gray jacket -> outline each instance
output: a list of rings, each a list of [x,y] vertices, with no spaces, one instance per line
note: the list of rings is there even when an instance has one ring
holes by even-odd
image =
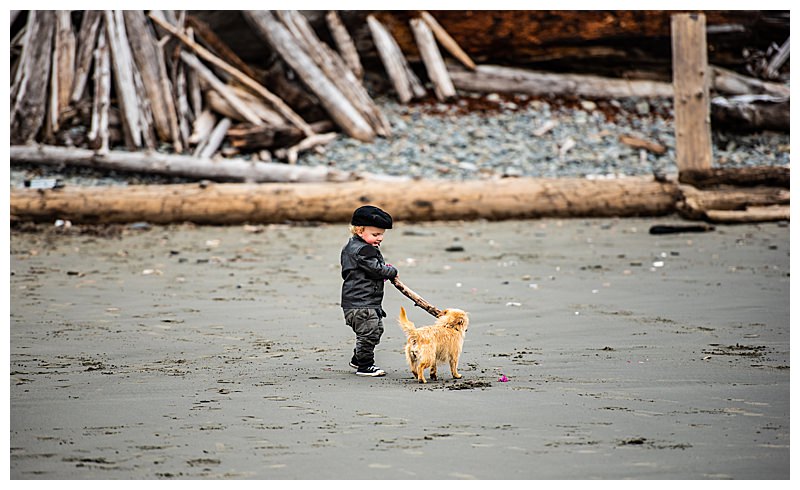
[[[392,279],[398,275],[397,269],[385,263],[383,256],[378,248],[368,244],[358,236],[353,235],[341,251],[341,272],[343,280],[341,299],[341,305],[343,309],[365,308],[376,308],[382,311],[381,307],[384,293],[384,279]]]

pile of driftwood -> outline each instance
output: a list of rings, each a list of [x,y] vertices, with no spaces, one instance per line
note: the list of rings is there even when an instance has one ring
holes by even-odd
[[[219,181],[262,182],[299,182],[354,181],[381,176],[347,174],[328,167],[313,168],[272,162],[273,157],[293,164],[300,151],[318,151],[341,132],[362,141],[391,136],[391,128],[361,82],[364,72],[354,43],[335,11],[324,17],[336,49],[320,40],[307,18],[295,11],[244,11],[241,16],[281,62],[267,73],[244,62],[203,22],[184,12],[145,11],[29,11],[25,27],[12,40],[11,161],[77,165],[128,171],[174,174]],[[185,220],[208,223],[279,222],[286,220],[338,221],[363,202],[391,205],[400,219],[446,219],[656,215],[679,211],[689,218],[716,221],[762,221],[788,218],[788,168],[730,170],[705,169],[703,175],[681,171],[680,184],[659,180],[577,181],[570,179],[516,179],[512,182],[427,183],[402,181],[381,193],[384,203],[359,181],[333,189],[221,185],[153,186],[149,189],[92,189],[12,190],[12,219],[47,221],[55,217],[87,222],[150,221],[160,223]],[[435,97],[444,102],[458,96],[458,90],[599,98],[628,97],[674,97],[674,86],[665,82],[537,72],[525,69],[475,64],[434,17],[423,11],[409,20],[418,54]],[[716,67],[709,68],[708,86],[718,97],[712,100],[712,117],[748,118],[751,126],[788,128],[788,86],[747,77]],[[398,98],[404,102],[426,96],[426,89],[393,34],[375,15],[365,17],[375,49]],[[663,154],[662,145],[621,135],[622,143]],[[787,46],[770,65],[774,72],[789,53]],[[739,181],[771,185],[743,190]],[[286,81],[285,65],[302,83]],[[458,63],[446,63],[440,46]],[[252,159],[226,158],[250,152]],[[770,110],[752,109],[754,100]]]
[[[276,165],[264,164],[275,158],[294,164],[300,152],[318,149],[337,137],[337,130],[362,141],[391,136],[391,127],[362,84],[363,69],[353,42],[335,11],[327,13],[328,25],[339,51],[321,41],[306,18],[297,11],[246,11],[242,13],[252,28],[302,82],[292,90],[306,90],[305,99],[312,98],[325,110],[325,118],[309,123],[283,98],[296,100],[284,83],[281,95],[268,90],[266,82],[217,37],[210,28],[189,14],[157,11],[86,11],[78,16],[69,11],[29,11],[26,25],[11,42],[17,56],[12,58],[11,161],[87,165],[121,170],[168,173],[223,180],[279,181],[292,180],[344,180],[352,178],[333,169],[293,169],[290,173]],[[428,13],[413,21],[437,97],[444,99],[456,95],[432,33],[471,67],[472,62]],[[370,16],[369,25],[391,78],[414,83],[413,94],[418,97],[427,93],[380,22]],[[211,160],[215,156],[228,157],[251,152],[257,157],[248,162],[220,165]],[[111,151],[119,145],[139,153]],[[402,100],[409,100],[402,86],[396,85]]]

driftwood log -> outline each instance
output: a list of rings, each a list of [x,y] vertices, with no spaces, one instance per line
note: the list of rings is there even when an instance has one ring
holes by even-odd
[[[715,97],[710,102],[711,115],[715,123],[738,130],[772,130],[789,132],[790,124],[790,104],[789,97],[780,97],[768,95],[743,95],[729,98]]]
[[[748,207],[743,210],[710,210],[706,212],[706,219],[711,222],[728,224],[755,223],[775,221],[788,221],[790,218],[790,206],[777,206],[756,206]]]
[[[29,145],[27,146],[12,146],[9,151],[11,162],[32,163],[51,165],[68,165],[116,170],[126,172],[138,172],[182,176],[197,179],[243,182],[322,182],[351,180],[356,178],[353,174],[326,167],[289,166],[282,164],[236,159],[213,160],[191,156],[158,153],[148,151],[138,152],[110,151],[101,154],[87,149]],[[156,186],[156,194],[151,197],[160,200],[159,195],[180,195],[183,187]],[[101,190],[97,188],[76,189],[76,193],[89,195]],[[100,207],[87,212],[103,214],[104,210]],[[123,190],[115,187],[107,189],[116,192]],[[131,197],[120,196],[120,203]],[[207,141],[212,137],[210,132]]]
[[[51,11],[41,11],[31,10],[29,14],[23,41],[22,53],[11,90],[11,128],[10,139],[13,144],[25,144],[33,141],[44,122],[47,96],[47,88],[51,65],[53,37],[56,20],[55,14]]]
[[[452,82],[447,72],[446,66],[437,45],[432,31],[427,23],[421,19],[411,19],[410,23],[418,45],[422,59],[427,71],[428,76],[433,85],[435,94],[438,100],[443,101],[450,99],[456,96],[456,92]]]
[[[718,212],[737,212],[732,214],[728,213],[729,216],[744,216],[748,209],[759,210],[776,206],[784,206],[788,210],[790,199],[790,190],[774,187],[757,187],[745,188],[729,186],[722,186],[716,189],[704,190],[681,184],[680,189],[683,198],[677,203],[677,210],[684,218],[696,220],[712,220],[715,215],[720,216]],[[766,221],[773,221],[772,217]],[[786,217],[780,219],[788,219],[788,214]],[[753,215],[753,210],[748,214]],[[759,216],[764,214],[755,214]]]
[[[421,308],[433,316],[438,318],[442,314],[442,310],[437,308],[428,302],[404,284],[396,277],[391,280],[392,284],[404,295],[413,301],[415,305]]]
[[[516,93],[532,95],[548,95],[577,96],[602,98],[641,97],[672,97],[673,89],[670,83],[653,81],[617,79],[591,75],[559,74],[493,65],[478,65],[473,71],[454,64],[448,64],[447,70],[456,89],[477,92],[493,92]]]
[[[681,171],[679,175],[679,182],[701,188],[707,188],[720,185],[733,185],[745,187],[762,186],[774,186],[788,189],[790,185],[790,168],[781,166],[759,166],[757,167],[725,168],[716,168]]]
[[[388,185],[379,185],[373,180],[332,183],[280,184],[176,184],[97,188],[66,188],[54,190],[11,190],[11,214],[17,219],[25,221],[51,221],[55,219],[69,219],[74,223],[119,223],[143,221],[162,224],[188,221],[203,224],[222,224],[304,222],[345,222],[351,218],[353,208],[369,203],[389,210],[397,220],[420,221],[463,219],[467,220],[484,219],[494,220],[551,217],[618,217],[667,215],[674,212],[681,193],[675,183],[655,181],[651,178],[630,177],[606,180],[571,178],[546,179],[518,178],[484,181],[395,181]],[[282,165],[289,171],[300,167]]]

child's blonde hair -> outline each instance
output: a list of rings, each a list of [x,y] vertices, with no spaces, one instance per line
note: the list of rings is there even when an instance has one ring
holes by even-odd
[[[365,226],[361,226],[349,225],[349,230],[352,236],[353,235],[359,235],[364,232],[365,228]]]

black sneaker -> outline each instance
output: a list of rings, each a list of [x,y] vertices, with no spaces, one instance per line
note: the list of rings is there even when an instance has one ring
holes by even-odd
[[[350,367],[356,369],[358,368],[358,365],[352,361],[350,361],[349,364]]]
[[[374,377],[387,375],[385,371],[378,367],[373,365],[366,368],[357,368],[356,374],[360,376],[365,376]]]

